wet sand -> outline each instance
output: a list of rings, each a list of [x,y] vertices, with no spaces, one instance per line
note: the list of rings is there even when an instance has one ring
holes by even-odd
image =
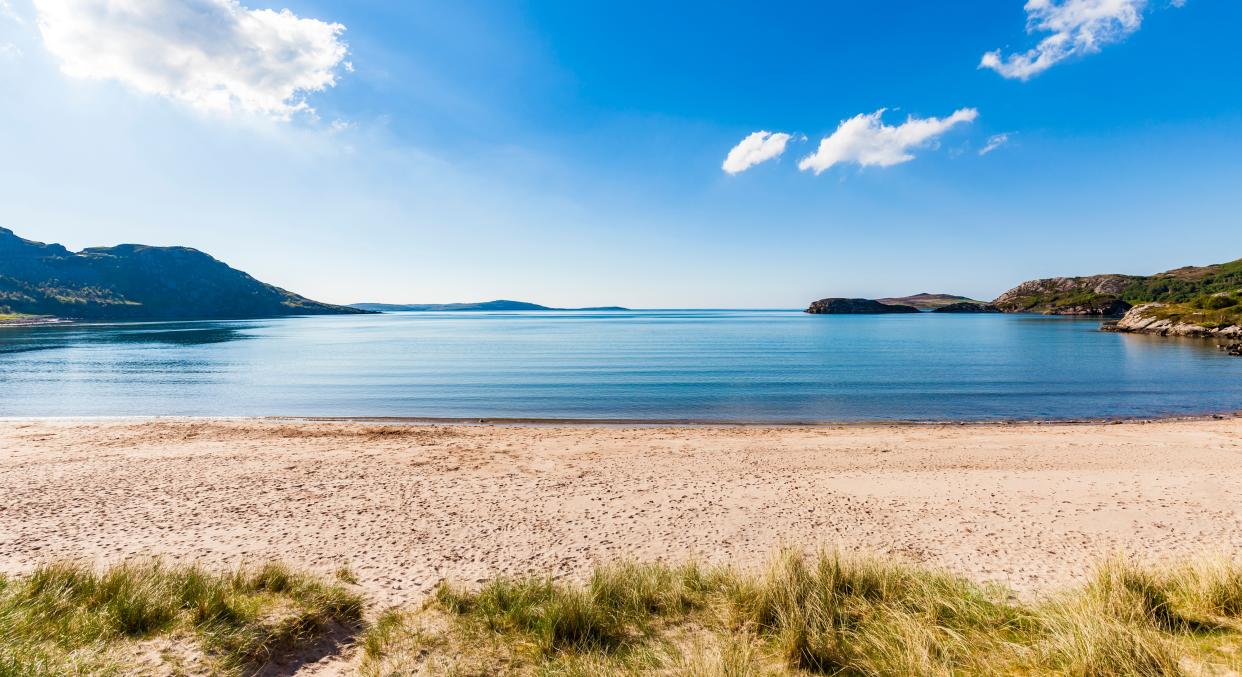
[[[326,572],[348,563],[377,602],[414,602],[443,577],[469,582],[494,574],[534,571],[581,576],[596,562],[626,557],[761,565],[780,543],[808,547],[824,544],[895,555],[1033,592],[1069,584],[1101,556],[1120,549],[1151,560],[1206,553],[1242,553],[1242,417],[1217,420],[1041,425],[1032,424],[769,427],[467,426],[230,419],[196,420],[0,420],[0,571],[19,573],[47,560],[84,557],[102,563],[150,553],[220,565],[274,558]]]

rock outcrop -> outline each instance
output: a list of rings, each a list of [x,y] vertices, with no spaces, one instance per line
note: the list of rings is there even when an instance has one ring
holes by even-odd
[[[939,313],[997,313],[1002,312],[995,305],[975,302],[959,302],[935,308],[932,312]]]
[[[1222,321],[1217,318],[1197,315],[1193,310],[1183,310],[1180,306],[1161,303],[1152,303],[1134,306],[1119,321],[1103,325],[1102,330],[1126,333],[1141,333],[1165,336],[1183,336],[1207,338],[1215,338],[1242,339],[1242,325],[1236,322]]]
[[[922,312],[917,308],[905,305],[893,305],[881,303],[874,300],[858,298],[826,298],[813,302],[805,312],[812,314],[878,314],[917,313]]]

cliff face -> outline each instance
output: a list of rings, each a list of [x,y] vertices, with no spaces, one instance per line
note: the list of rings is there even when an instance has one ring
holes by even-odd
[[[1121,298],[1128,287],[1142,278],[1134,276],[1112,275],[1098,275],[1085,277],[1061,277],[1027,281],[1003,293],[991,303],[1002,312],[1024,312],[1065,315],[1108,316],[1118,316],[1123,314],[1132,306]]]
[[[155,247],[131,244],[91,248],[75,253],[58,244],[45,244],[18,238],[12,231],[0,227],[0,305],[15,313],[95,320],[157,319],[221,319],[316,314],[360,313],[364,311],[317,302],[260,281],[197,250],[184,247]]]
[[[874,300],[857,298],[853,299],[845,298],[827,298],[813,302],[805,312],[812,314],[883,314],[906,313],[920,313],[920,309],[910,306],[885,304]]]

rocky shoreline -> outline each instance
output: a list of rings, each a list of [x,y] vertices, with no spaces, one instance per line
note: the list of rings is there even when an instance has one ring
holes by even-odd
[[[67,323],[71,321],[62,318],[47,316],[22,316],[20,317],[12,317],[6,318],[0,317],[0,327],[13,327],[36,326]]]
[[[1167,306],[1158,302],[1136,306],[1127,312],[1119,321],[1104,323],[1101,330],[1122,333],[1140,333],[1164,336],[1178,336],[1223,339],[1242,339],[1242,326],[1237,325],[1217,326],[1207,326],[1160,316],[1156,311]]]

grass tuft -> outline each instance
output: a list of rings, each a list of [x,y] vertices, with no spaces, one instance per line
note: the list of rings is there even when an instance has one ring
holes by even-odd
[[[195,566],[168,566],[158,560],[122,563],[101,571],[79,563],[59,562],[38,567],[28,576],[3,580],[0,595],[0,676],[74,674],[95,674],[126,671],[127,656],[140,640],[188,633],[196,638],[205,660],[219,673],[243,672],[282,650],[291,649],[313,639],[328,622],[356,624],[361,620],[362,600],[356,594],[277,564],[213,574]]]
[[[1084,586],[1038,603],[1021,602],[1008,590],[975,584],[959,576],[884,559],[824,550],[812,558],[793,550],[779,553],[763,571],[754,576],[731,569],[626,562],[602,567],[581,584],[538,577],[495,579],[474,590],[443,583],[423,609],[382,614],[363,640],[362,673],[371,674],[679,675],[702,677],[816,674],[863,675],[996,675],[1172,676],[1194,671],[1223,675],[1242,668],[1241,568],[1225,559],[1173,567],[1145,568],[1118,556],[1102,562]]]

